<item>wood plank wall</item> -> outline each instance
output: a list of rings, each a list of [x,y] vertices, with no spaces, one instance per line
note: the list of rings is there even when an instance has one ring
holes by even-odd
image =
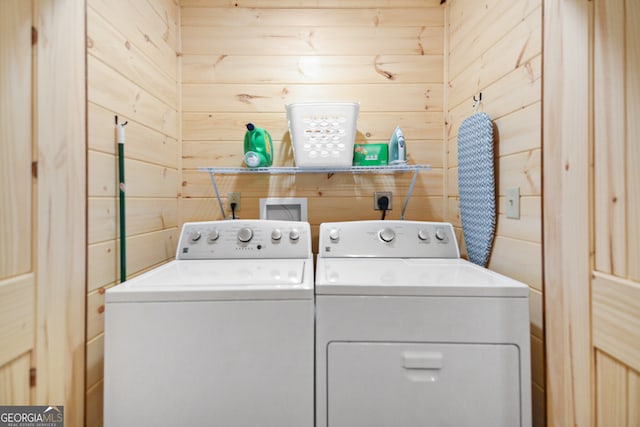
[[[593,395],[590,299],[590,257],[593,250],[590,229],[591,182],[589,177],[592,160],[590,145],[590,116],[589,23],[593,2],[578,0],[561,1],[545,0],[543,5],[544,11],[543,154],[544,158],[543,177],[544,207],[543,211],[545,336],[547,368],[546,372],[548,425],[552,427],[576,426],[587,427],[594,425],[595,406],[591,400]]]
[[[119,282],[119,270],[117,152],[114,129],[114,116],[118,115],[120,121],[127,121],[125,152],[127,263],[127,276],[131,277],[173,258],[178,236],[178,197],[180,166],[179,79],[179,8],[176,0],[143,0],[134,2],[123,0],[89,0],[87,7],[88,131],[88,244],[86,425],[102,426],[102,408],[104,297],[105,290]]]
[[[84,421],[85,337],[86,233],[86,149],[85,36],[85,2],[76,0],[41,0],[33,3],[35,27],[38,35],[34,55],[36,62],[34,81],[35,98],[33,107],[35,144],[34,149],[37,182],[35,238],[34,242],[36,257],[36,385],[32,392],[33,402],[41,405],[60,404],[65,405],[65,425],[72,427],[82,426]]]
[[[482,92],[482,104],[479,110],[486,112],[494,121],[497,131],[495,148],[498,203],[497,228],[489,268],[528,284],[531,288],[530,296],[533,416],[535,426],[545,425],[545,396],[542,263],[541,180],[541,109],[542,9],[540,0],[492,0],[481,2],[470,0],[448,0],[447,5],[447,63],[446,124],[446,220],[453,222],[465,253],[459,210],[457,154],[457,132],[462,121],[474,112],[472,98]],[[510,187],[520,187],[520,220],[507,219],[505,213],[505,192]]]
[[[397,124],[405,131],[410,162],[431,164],[434,170],[421,173],[407,211],[407,219],[442,220],[443,166],[442,146],[443,124],[443,9],[437,0],[399,0],[392,2],[376,0],[240,1],[218,0],[183,0],[182,5],[182,84],[183,168],[181,213],[185,221],[220,219],[221,215],[208,174],[196,171],[199,166],[242,166],[244,126],[248,121],[268,129],[274,138],[275,165],[293,165],[285,111],[285,103],[301,101],[358,101],[360,105],[357,142],[387,142]],[[230,175],[217,181],[223,198],[231,191],[241,191],[241,218],[258,218],[261,197],[308,197],[309,219],[316,234],[320,222],[379,218],[380,213],[373,210],[373,191],[393,191],[394,205],[388,217],[398,218],[411,178],[411,174],[381,175],[320,174],[297,176]]]
[[[593,322],[592,341],[595,348],[595,369],[597,426],[611,426],[631,427],[640,425],[640,242],[640,174],[637,169],[640,162],[640,49],[640,3],[635,0],[598,0],[594,5],[593,82],[594,146],[593,232],[595,247],[595,266],[592,276],[591,296]]]
[[[0,255],[0,405],[30,404],[29,372],[33,358],[35,338],[35,289],[34,260],[32,242],[33,223],[32,182],[31,166],[32,158],[32,120],[31,113],[32,91],[32,54],[31,50],[32,4],[21,0],[0,1],[0,95],[0,168],[3,172],[3,177],[0,181]]]

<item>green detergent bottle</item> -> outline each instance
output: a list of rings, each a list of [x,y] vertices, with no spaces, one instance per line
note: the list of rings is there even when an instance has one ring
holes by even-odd
[[[244,163],[250,168],[271,166],[273,161],[273,153],[272,138],[266,129],[260,128],[249,122],[246,126],[247,130],[244,137]]]

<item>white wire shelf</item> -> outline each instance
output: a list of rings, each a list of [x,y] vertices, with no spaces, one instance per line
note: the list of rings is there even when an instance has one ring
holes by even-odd
[[[266,174],[270,175],[285,174],[292,174],[325,173],[329,174],[336,173],[369,174],[387,174],[394,173],[413,172],[413,177],[404,204],[401,215],[401,219],[404,219],[407,206],[411,196],[419,171],[427,170],[431,170],[431,166],[423,164],[410,165],[406,164],[398,165],[372,166],[353,166],[345,168],[332,168],[328,167],[316,168],[284,167],[260,167],[256,168],[236,167],[199,167],[197,171],[206,172],[209,174],[223,218],[225,217],[225,213],[224,208],[216,180],[216,174],[222,175],[243,174]]]
[[[310,168],[290,167],[286,166],[282,167],[260,167],[256,168],[238,167],[199,167],[198,171],[219,174],[290,174],[313,173],[381,173],[408,172],[422,170],[430,170],[432,166],[424,164],[410,165],[402,164],[404,165],[366,166],[353,166],[345,168],[334,168],[330,167]]]

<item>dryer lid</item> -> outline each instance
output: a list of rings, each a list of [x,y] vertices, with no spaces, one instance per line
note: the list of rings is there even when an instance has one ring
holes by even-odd
[[[313,297],[313,271],[311,259],[264,259],[260,260],[175,260],[107,290],[106,302],[155,301],[218,300],[277,299],[307,299]]]
[[[345,259],[319,259],[316,270],[316,295],[323,295],[435,296],[485,296],[508,297],[528,297],[529,289],[527,285],[461,259]]]

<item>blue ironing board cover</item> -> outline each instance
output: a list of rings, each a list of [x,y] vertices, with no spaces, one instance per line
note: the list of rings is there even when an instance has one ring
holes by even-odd
[[[485,113],[476,113],[463,121],[458,131],[458,179],[461,217],[465,242],[469,259],[473,263],[486,267],[490,256],[496,225],[496,207],[493,140],[493,125],[489,116]]]

